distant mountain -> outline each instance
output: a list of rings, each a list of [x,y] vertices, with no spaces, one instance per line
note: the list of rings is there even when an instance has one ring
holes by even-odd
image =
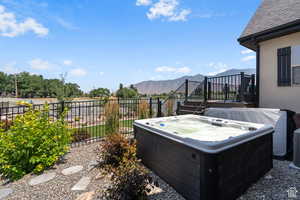
[[[170,80],[149,81],[144,81],[133,85],[139,90],[137,91],[141,94],[146,94],[148,95],[153,94],[157,94],[168,93],[173,90],[175,90],[182,84],[183,84],[186,79],[194,81],[199,81],[199,82],[204,80],[204,76],[200,74],[192,76],[184,76],[176,79]],[[228,75],[237,74],[241,72],[245,72],[247,74],[255,74],[255,69],[250,68],[252,69],[232,69],[218,74],[215,76],[224,76]]]
[[[244,73],[249,75],[256,74],[256,69],[254,68],[249,68],[247,69],[231,69],[221,73],[220,73],[215,76],[225,76],[229,75],[240,74],[241,72],[245,72]]]

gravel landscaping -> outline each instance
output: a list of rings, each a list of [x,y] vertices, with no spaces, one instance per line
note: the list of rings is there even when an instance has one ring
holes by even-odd
[[[101,176],[98,169],[93,166],[96,164],[97,156],[96,152],[99,142],[72,148],[62,161],[51,169],[47,170],[42,176],[32,175],[28,175],[17,181],[8,184],[5,180],[0,180],[0,199],[8,199],[39,200],[43,199],[48,200],[71,200],[88,199],[92,200],[101,199],[101,193],[110,183],[108,178]],[[292,187],[296,187],[300,191],[300,171],[295,170],[288,167],[291,162],[285,161],[280,161],[274,160],[274,168],[264,177],[263,177],[246,192],[239,200],[251,199],[288,199],[288,195],[287,190]],[[159,187],[154,189],[149,195],[149,200],[185,200],[176,191],[154,174],[151,175],[159,182]]]

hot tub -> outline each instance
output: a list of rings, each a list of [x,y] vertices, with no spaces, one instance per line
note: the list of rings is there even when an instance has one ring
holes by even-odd
[[[187,199],[196,200],[201,200],[234,199],[244,193],[251,184],[256,181],[272,168],[272,141],[273,127],[263,125],[201,116],[195,115],[183,115],[181,116],[138,120],[134,122],[134,131],[137,142],[137,152],[143,163],[163,179],[182,195]]]

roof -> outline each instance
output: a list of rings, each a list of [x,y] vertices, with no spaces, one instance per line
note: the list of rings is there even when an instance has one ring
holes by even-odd
[[[241,35],[239,41],[252,36],[268,32],[268,31],[273,32],[278,28],[282,28],[283,26],[288,25],[294,22],[300,23],[300,0],[263,0],[261,4],[252,18]]]

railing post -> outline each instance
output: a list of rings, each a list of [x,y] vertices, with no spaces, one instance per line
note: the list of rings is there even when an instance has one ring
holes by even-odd
[[[229,84],[225,83],[225,89],[224,87],[225,91],[225,101],[228,100],[228,85]]]
[[[185,82],[185,102],[189,101],[188,100],[188,79],[186,79]]]
[[[181,102],[179,100],[177,103],[176,113],[178,116],[180,108],[181,104]]]
[[[151,119],[152,117],[152,113],[153,115],[152,110],[152,97],[150,97],[149,102],[149,115]]]
[[[211,82],[207,82],[208,86],[207,99],[208,100],[212,99],[211,98]]]
[[[158,104],[157,113],[157,117],[161,117],[162,115],[161,110],[162,106],[161,102],[159,98],[157,98],[157,106]]]
[[[244,72],[241,72],[241,84],[240,88],[241,86],[240,91],[240,99],[242,102],[245,101],[245,95],[244,97],[245,93],[245,76]]]
[[[255,74],[252,74],[251,77],[251,99],[253,103],[255,100]]]
[[[208,79],[206,76],[204,79],[204,102],[207,102],[207,87]]]

